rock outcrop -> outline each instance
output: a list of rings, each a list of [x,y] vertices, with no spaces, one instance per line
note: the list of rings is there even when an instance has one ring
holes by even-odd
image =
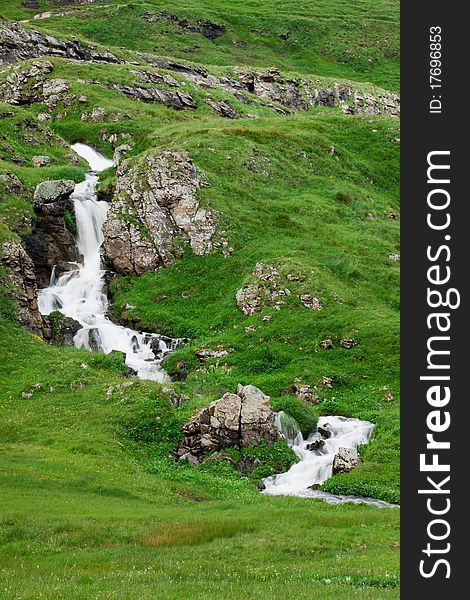
[[[234,119],[238,117],[237,111],[226,101],[222,101],[216,102],[210,99],[206,99],[206,103],[217,113],[221,116],[227,118]]]
[[[44,325],[41,314],[39,313],[37,301],[37,284],[32,261],[21,244],[16,242],[11,241],[3,243],[0,259],[0,264],[8,269],[6,277],[10,295],[18,303],[18,321],[38,335],[42,335]]]
[[[309,385],[305,384],[296,384],[294,387],[295,391],[295,395],[300,399],[310,404],[317,404],[321,401],[319,397]]]
[[[22,68],[18,66],[12,68],[5,79],[0,82],[0,100],[13,105],[29,104],[33,102],[38,102],[43,100],[43,87],[45,80],[45,76],[53,71],[53,65],[48,61],[35,61],[32,65]]]
[[[378,89],[369,90],[349,82],[329,82],[288,77],[280,73],[276,68],[257,70],[235,66],[231,76],[216,76],[195,65],[183,64],[140,52],[141,57],[152,65],[165,70],[179,73],[196,85],[205,88],[220,89],[232,95],[240,101],[246,103],[250,101],[250,95],[258,97],[262,103],[282,114],[287,114],[292,110],[308,110],[313,107],[340,108],[347,114],[383,114],[400,117],[400,100],[397,94]],[[112,53],[85,46],[74,40],[62,40],[24,28],[15,23],[1,22],[0,27],[0,65],[43,56],[56,56],[75,60],[111,63],[121,62]],[[148,102],[159,102],[178,109],[197,108],[194,99],[186,93],[153,87],[148,88],[115,84],[108,86],[122,92],[133,98]],[[184,25],[210,39],[214,39],[225,32],[224,26],[204,21],[199,21],[194,25]],[[216,102],[210,100],[210,106],[224,117],[235,118],[238,114],[226,101]],[[154,74],[138,75],[152,83],[159,81],[177,87],[177,81],[168,74]],[[160,13],[153,18],[162,19]]]
[[[270,405],[270,398],[257,388],[251,385],[245,386],[239,385],[236,394],[226,393],[223,397],[197,412],[185,425],[183,429],[185,438],[177,452],[178,458],[194,463],[206,452],[233,446],[243,447],[256,444],[262,439],[271,444],[282,439],[274,424],[274,413]]]
[[[25,28],[16,23],[2,21],[0,24],[0,65],[14,62],[48,55],[79,60],[85,60],[90,58],[88,51],[78,41],[61,40],[49,35],[44,35],[36,31]]]
[[[236,302],[239,309],[246,315],[250,315],[261,310],[261,295],[262,291],[258,285],[254,284],[250,284],[238,290],[236,294]]]
[[[282,114],[288,114],[280,109],[279,104],[287,109],[308,110],[313,107],[340,108],[347,114],[383,114],[400,117],[400,99],[398,95],[384,90],[368,91],[358,88],[352,83],[327,82],[287,77],[281,74],[276,68],[257,70],[234,67],[232,76],[215,76],[200,68],[173,63],[160,58],[146,56],[148,61],[158,67],[178,72],[194,84],[206,88],[220,89],[235,96],[240,102],[247,102],[249,93],[257,97]]]
[[[69,93],[70,87],[67,80],[60,78],[47,78],[55,68],[49,60],[38,60],[25,67],[24,63],[10,67],[5,70],[6,77],[0,81],[0,100],[13,105],[24,105],[39,102],[45,103],[50,112],[61,102],[65,106],[69,106],[77,100],[76,95]],[[39,113],[37,118],[39,122],[43,123],[52,119],[48,113]]]
[[[360,458],[358,453],[356,449],[340,447],[337,453],[334,458],[333,465],[333,474],[344,473],[349,472],[360,464]]]
[[[181,92],[156,88],[145,88],[137,86],[131,86],[114,84],[107,87],[115,90],[120,91],[135,100],[140,100],[149,103],[160,103],[173,108],[180,110],[187,108],[196,109],[197,105],[193,98],[188,94]]]
[[[211,212],[201,207],[196,196],[202,183],[188,153],[184,151],[177,152],[167,151],[160,154],[149,153],[139,160],[123,161],[118,168],[115,196],[103,228],[104,236],[104,250],[115,271],[122,274],[140,274],[170,263],[181,254],[183,243],[189,243],[196,254],[208,254],[212,249],[212,240],[216,227],[216,219]]]
[[[70,180],[58,180],[56,181],[45,181],[39,184],[36,188],[33,201],[37,217],[37,222],[33,234],[24,239],[24,246],[34,265],[34,271],[38,286],[42,288],[48,286],[53,265],[76,260],[76,249],[74,237],[66,227],[65,218],[66,209],[73,211],[73,203],[70,199],[70,194],[74,191],[75,183]]]
[[[268,306],[278,310],[285,304],[287,297],[291,295],[291,291],[285,285],[286,281],[275,266],[267,264],[259,261],[251,274],[255,281],[246,285],[238,290],[236,294],[236,302],[239,309],[246,315],[251,315],[260,311],[264,307]],[[271,315],[267,315],[262,319],[267,321],[271,319]],[[287,279],[293,275],[288,274]]]
[[[145,20],[150,23],[160,22],[169,23],[175,26],[178,26],[181,34],[186,34],[199,33],[211,41],[223,35],[226,31],[226,27],[223,25],[214,23],[210,21],[198,19],[196,20],[190,20],[171,13],[160,12],[158,13],[150,13],[145,16]]]

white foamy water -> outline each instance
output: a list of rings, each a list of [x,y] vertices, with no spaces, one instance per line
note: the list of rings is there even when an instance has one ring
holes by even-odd
[[[103,201],[98,201],[96,194],[98,179],[97,173],[112,166],[113,162],[86,145],[77,143],[70,148],[87,161],[91,170],[84,181],[76,185],[71,197],[74,203],[77,231],[76,243],[78,252],[83,258],[82,262],[70,264],[77,267],[57,278],[53,269],[49,287],[39,291],[38,296],[39,311],[45,315],[57,310],[79,322],[83,326],[74,337],[75,346],[108,353],[114,350],[123,352],[126,357],[126,365],[135,371],[139,378],[163,382],[169,379],[159,364],[165,355],[179,345],[182,340],[175,340],[154,334],[141,333],[115,324],[107,317],[108,299],[103,292],[105,272],[102,268],[101,247],[103,240],[102,228],[110,205]]]
[[[339,416],[324,416],[319,418],[318,427],[323,429],[330,433],[330,437],[326,438],[317,431],[304,440],[302,433],[295,427],[296,423],[281,411],[275,416],[277,426],[299,459],[287,472],[266,478],[262,481],[265,486],[263,493],[269,495],[281,495],[311,498],[319,498],[333,504],[345,502],[366,503],[379,507],[394,506],[382,501],[363,497],[331,494],[314,488],[323,483],[332,476],[334,458],[341,447],[354,449],[369,441],[374,425],[367,421]],[[315,442],[319,445],[317,450],[311,449]]]

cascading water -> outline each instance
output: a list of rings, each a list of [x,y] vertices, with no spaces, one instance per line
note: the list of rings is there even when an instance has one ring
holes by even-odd
[[[264,486],[263,493],[269,495],[284,495],[309,498],[319,498],[333,504],[345,502],[365,503],[380,507],[388,507],[395,506],[383,501],[364,497],[331,494],[315,488],[332,476],[334,458],[340,448],[355,448],[369,441],[374,425],[367,421],[339,416],[319,417],[317,432],[312,433],[305,441],[293,419],[281,411],[275,418],[276,425],[299,459],[287,472],[265,478],[263,482]],[[326,431],[330,437],[322,436],[318,430]]]
[[[137,373],[138,378],[165,382],[168,378],[161,366],[161,361],[166,354],[177,347],[183,340],[175,340],[154,334],[140,333],[113,323],[107,316],[108,300],[103,291],[105,273],[101,265],[101,246],[103,242],[102,228],[110,205],[103,201],[98,201],[96,194],[99,172],[114,165],[112,162],[88,146],[76,143],[70,148],[87,161],[90,166],[91,171],[87,173],[84,181],[76,185],[71,197],[73,201],[76,219],[77,235],[76,243],[78,252],[83,258],[83,263],[72,263],[72,268],[57,279],[53,268],[49,287],[39,291],[38,298],[39,309],[43,316],[57,310],[79,322],[82,327],[74,337],[74,346],[100,350],[106,353],[116,350],[124,353],[126,357],[126,365]]]

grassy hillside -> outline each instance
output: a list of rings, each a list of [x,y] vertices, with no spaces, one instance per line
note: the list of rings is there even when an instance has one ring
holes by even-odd
[[[207,65],[248,65],[258,67],[276,65],[279,69],[371,82],[396,92],[399,86],[399,4],[397,0],[363,0],[359,2],[320,0],[309,3],[299,0],[286,3],[279,0],[256,0],[220,1],[196,0],[167,2],[159,0],[124,2],[120,0],[105,0],[78,7],[72,2],[38,0],[39,9],[27,10],[19,2],[5,2],[8,6],[2,7],[2,15],[12,19],[27,19],[40,12],[52,9],[63,10],[65,5],[70,11],[67,15],[34,21],[34,26],[46,31],[93,41],[113,49],[148,51],[165,56],[184,58]],[[195,27],[198,21],[205,20],[225,26],[228,32],[211,42],[198,32],[186,31]],[[168,18],[162,18],[149,22],[149,16],[162,15],[175,15],[189,22],[189,27],[184,28]]]
[[[0,597],[7,599],[39,597],[76,599],[95,598],[232,598],[246,595],[247,588],[251,598],[283,598],[292,593],[301,598],[397,598],[398,511],[358,506],[328,506],[319,501],[261,496],[249,481],[233,473],[181,466],[176,469],[168,454],[178,427],[202,399],[196,399],[179,409],[171,409],[168,392],[151,383],[137,382],[125,389],[116,387],[130,380],[119,375],[120,365],[111,358],[72,349],[56,349],[34,338],[6,321],[0,326],[2,378],[1,469],[2,505],[0,548],[2,559]],[[158,443],[149,443],[150,435],[135,436],[136,427],[146,423],[157,433]]]
[[[330,506],[315,500],[262,496],[251,481],[220,461],[194,467],[176,462],[172,454],[181,440],[181,426],[194,411],[242,383],[259,386],[279,406],[293,398],[296,383],[318,388],[317,413],[359,417],[377,423],[372,442],[360,450],[364,463],[350,474],[332,477],[323,489],[399,502],[399,264],[388,256],[399,252],[399,121],[386,116],[349,116],[336,109],[317,108],[284,116],[255,97],[246,105],[221,90],[201,89],[176,72],[171,75],[198,102],[197,110],[178,111],[159,104],[144,104],[108,87],[114,83],[136,85],[134,64],[73,63],[50,57],[54,69],[51,77],[67,78],[71,93],[86,100],[52,108],[50,121],[38,123],[37,115],[46,111],[43,102],[14,106],[0,102],[0,173],[14,173],[25,187],[11,194],[0,184],[0,242],[28,235],[34,223],[31,195],[36,184],[46,179],[83,179],[86,164],[72,164],[68,144],[83,140],[111,156],[110,134],[131,134],[132,158],[167,149],[186,149],[210,185],[199,191],[200,202],[218,214],[220,248],[208,257],[189,252],[171,266],[143,276],[115,279],[111,288],[115,317],[143,330],[190,338],[191,342],[164,362],[173,382],[164,386],[128,378],[119,356],[55,347],[28,333],[15,322],[15,306],[5,288],[0,289],[0,467],[1,489],[0,534],[0,598],[202,598],[261,598],[398,598],[399,511],[350,505]],[[197,63],[216,75],[226,75],[229,64],[279,68],[282,72],[327,82],[352,79],[363,90],[398,89],[398,4],[391,0],[354,2],[304,1],[173,2],[108,0],[85,5],[39,0],[35,9],[10,0],[1,3],[0,16],[59,37],[77,38],[132,61],[140,51]],[[278,305],[266,300],[259,313],[245,317],[235,304],[236,290],[256,281],[253,271],[259,262],[276,268],[278,289],[288,289]],[[263,450],[265,474],[279,470],[288,456],[284,447]],[[96,123],[83,121],[80,116],[98,106],[129,119]],[[241,116],[233,121],[216,115],[204,99],[228,100]],[[203,20],[226,26],[226,33],[211,41],[195,29]],[[200,364],[195,351],[200,347],[226,349],[229,355]],[[309,310],[299,297],[306,294],[319,299],[323,310]],[[113,192],[114,174],[109,170],[102,175],[102,193]],[[49,167],[32,168],[31,157],[46,154],[52,159]],[[52,9],[68,13],[32,21],[33,14]],[[171,401],[176,395],[187,400],[175,408]],[[323,349],[322,341],[331,339],[334,349]],[[182,27],[170,14],[190,23]]]

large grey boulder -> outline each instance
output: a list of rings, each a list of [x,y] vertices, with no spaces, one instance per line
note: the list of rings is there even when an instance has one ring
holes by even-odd
[[[274,413],[270,405],[270,398],[257,388],[251,385],[246,386],[238,385],[236,394],[227,392],[223,397],[197,412],[183,427],[185,438],[176,455],[185,460],[190,456],[199,459],[204,452],[223,449],[232,446],[239,446],[243,447],[257,444],[262,438],[271,444],[281,439],[278,431],[274,424]]]
[[[269,442],[277,441],[280,437],[277,429],[274,424],[274,414],[270,404],[270,398],[257,388],[251,385],[246,386],[238,385],[237,390],[237,394],[241,399],[240,426],[241,446],[255,445],[262,438]]]
[[[70,194],[74,191],[75,185],[74,181],[70,180],[50,180],[39,183],[35,190],[33,199],[35,208],[44,213],[49,214],[63,214],[64,210],[66,206],[72,206],[70,199]]]
[[[208,254],[212,249],[212,241],[216,228],[216,219],[212,212],[200,206],[197,193],[202,184],[198,173],[188,153],[184,151],[167,151],[160,154],[150,153],[137,160],[124,160],[118,168],[115,196],[103,228],[104,238],[104,249],[115,271],[124,274],[140,274],[170,263],[181,254],[183,244],[188,243],[196,254]]]

